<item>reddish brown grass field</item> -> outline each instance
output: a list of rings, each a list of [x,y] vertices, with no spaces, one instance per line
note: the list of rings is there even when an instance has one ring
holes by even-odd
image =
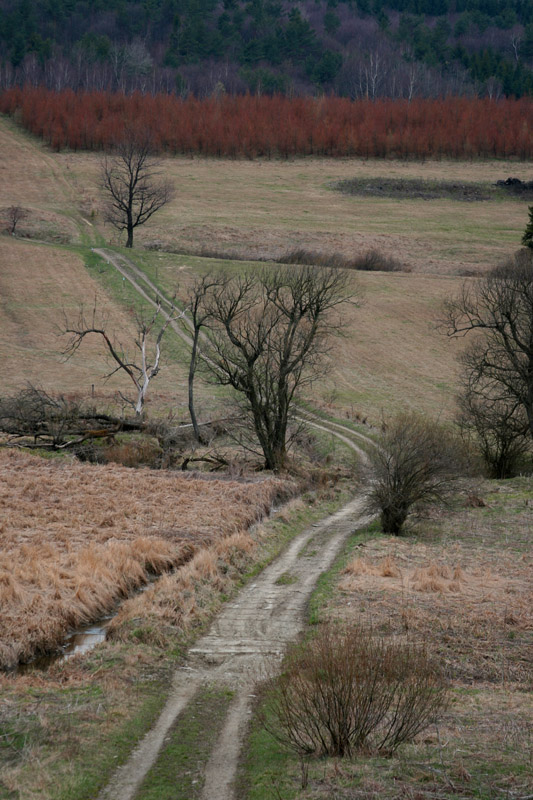
[[[7,667],[60,644],[68,629],[89,621],[112,609],[118,601],[146,582],[150,573],[158,573],[187,561],[197,552],[235,535],[242,535],[251,524],[268,512],[274,499],[282,490],[282,482],[271,478],[251,483],[204,479],[146,470],[134,470],[114,465],[92,466],[69,460],[46,460],[14,451],[0,451],[0,602],[2,610],[0,625],[0,666]]]

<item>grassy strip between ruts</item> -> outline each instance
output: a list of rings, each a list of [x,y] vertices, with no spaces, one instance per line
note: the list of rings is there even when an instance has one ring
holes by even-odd
[[[135,796],[136,800],[195,800],[202,795],[203,777],[209,756],[221,728],[233,695],[229,689],[206,687],[198,693],[178,719],[167,736],[164,747],[160,753],[156,762],[149,770]]]
[[[14,679],[4,677],[0,681],[2,739],[0,737],[0,800],[72,800],[92,800],[107,782],[115,767],[126,760],[131,750],[151,726],[165,701],[171,670],[179,661],[187,647],[205,629],[225,598],[213,592],[209,612],[188,634],[176,635],[164,650],[143,640],[151,637],[139,636],[124,643],[110,642],[96,648],[82,660],[56,666],[48,673],[22,676]],[[272,561],[288,542],[315,521],[333,512],[347,500],[348,492],[335,489],[327,498],[309,494],[301,500],[293,501],[276,515],[261,524],[262,533],[259,546],[234,585],[232,593]],[[137,622],[137,630],[150,623]]]
[[[296,758],[282,749],[276,741],[264,729],[256,716],[252,724],[247,746],[242,756],[237,779],[237,800],[292,800],[299,792],[297,779],[300,766]],[[379,534],[379,525],[373,522],[361,528],[355,530],[330,569],[322,574],[312,595],[309,604],[309,622],[313,625],[319,623],[321,610],[330,594],[334,583],[350,558],[360,545]],[[304,550],[300,555],[305,558]]]

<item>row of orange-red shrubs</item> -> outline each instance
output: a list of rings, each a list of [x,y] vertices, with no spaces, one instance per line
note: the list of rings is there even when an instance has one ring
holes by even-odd
[[[290,98],[285,96],[225,96],[200,99],[194,97],[182,98],[168,94],[114,93],[105,91],[75,92],[69,89],[57,92],[41,87],[8,88],[0,96],[0,112],[15,115],[25,127],[57,150],[108,150],[118,143],[126,130],[150,131],[153,148],[161,152],[233,157],[347,156],[417,158],[508,158],[529,159],[533,157],[533,98],[497,100],[459,97],[404,100],[351,100],[334,96]]]

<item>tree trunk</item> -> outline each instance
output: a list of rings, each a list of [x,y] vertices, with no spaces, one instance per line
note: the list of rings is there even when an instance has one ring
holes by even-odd
[[[407,510],[401,507],[390,506],[382,510],[380,521],[383,533],[394,535],[400,535],[408,514]]]
[[[200,432],[198,425],[194,407],[194,380],[196,368],[198,344],[199,330],[195,328],[193,339],[188,380],[188,406],[195,437],[199,443],[204,444],[204,440]]]
[[[127,230],[127,238],[126,247],[128,248],[132,248],[133,246],[133,226],[129,224],[128,223]]]

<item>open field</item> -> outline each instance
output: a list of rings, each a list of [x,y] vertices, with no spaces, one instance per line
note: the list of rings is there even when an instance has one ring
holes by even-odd
[[[67,338],[59,335],[64,313],[76,317],[79,303],[86,303],[91,308],[97,295],[103,313],[109,316],[125,339],[134,335],[134,326],[125,309],[104,294],[96,280],[89,275],[80,256],[74,252],[5,237],[0,240],[1,267],[0,274],[0,322],[2,331],[0,352],[6,378],[4,384],[5,389],[23,388],[28,381],[40,385],[49,391],[58,390],[65,392],[90,392],[93,382],[97,390],[105,389],[105,394],[111,395],[119,389],[126,391],[128,387],[122,376],[115,376],[104,385],[101,380],[110,370],[109,362],[105,358],[101,345],[94,337],[87,340],[79,357],[66,363],[62,354]]]
[[[359,301],[358,305],[344,308],[342,329],[345,335],[332,343],[329,373],[312,388],[313,403],[320,403],[344,417],[357,413],[378,425],[383,411],[387,413],[397,407],[399,397],[406,406],[447,417],[454,413],[453,396],[458,374],[457,356],[464,345],[463,341],[449,340],[436,329],[443,301],[459,289],[459,281],[454,277],[418,274],[353,272],[353,290]],[[174,256],[166,253],[138,252],[135,260],[150,278],[169,295],[179,286],[180,295],[184,296],[195,275],[211,270],[228,268],[228,262],[189,256]],[[252,263],[229,262],[230,270],[258,267]]]
[[[366,295],[363,308],[348,312],[346,338],[335,346],[335,372],[313,392],[316,400],[334,406],[342,416],[355,412],[376,422],[401,401],[437,414],[452,414],[452,399],[457,375],[456,356],[461,346],[435,333],[434,326],[442,299],[458,291],[464,273],[479,273],[516,250],[526,221],[527,203],[511,200],[468,203],[451,200],[401,199],[345,196],[331,188],[332,181],[352,177],[469,181],[487,184],[516,173],[525,181],[533,175],[533,164],[498,161],[461,163],[312,158],[289,161],[236,161],[179,157],[163,159],[164,172],[177,186],[177,198],[135,234],[138,247],[127,254],[169,294],[179,285],[182,292],[196,273],[219,268],[240,270],[246,265],[230,256],[249,259],[248,268],[256,268],[255,258],[278,258],[296,247],[352,255],[375,247],[403,263],[412,273],[356,275]],[[85,247],[90,243],[101,245],[105,239],[118,240],[111,229],[103,226],[101,200],[97,191],[99,155],[84,153],[54,153],[3,117],[0,126],[5,203],[52,211],[72,229],[72,239],[86,246],[60,249],[1,238],[0,250],[7,291],[23,296],[25,307],[38,306],[37,317],[19,308],[20,324],[13,327],[10,308],[3,309],[8,321],[2,330],[2,349],[7,365],[5,386],[15,389],[28,380],[71,391],[86,392],[92,384],[109,398],[121,382],[101,384],[106,365],[94,342],[65,366],[61,363],[58,342],[52,332],[61,306],[73,307],[79,299],[91,304],[98,286],[108,297],[114,319],[126,330],[119,307],[139,303],[129,286]],[[185,355],[183,343],[170,342],[171,367],[164,368],[148,394],[155,404],[185,408]],[[153,245],[162,249],[219,252],[227,261],[144,250],[142,246]],[[30,329],[37,333],[24,350],[24,367],[20,369],[20,342]],[[207,408],[212,391],[199,384],[200,398]],[[83,268],[83,260],[90,268],[91,281]]]
[[[517,247],[527,219],[527,204],[512,199],[483,203],[467,203],[450,200],[398,200],[372,197],[347,197],[330,188],[330,183],[352,177],[416,178],[426,180],[490,183],[513,175],[527,181],[533,177],[533,165],[529,162],[488,161],[463,163],[452,161],[410,161],[314,158],[285,161],[242,161],[178,157],[163,159],[165,175],[176,183],[177,198],[137,234],[137,244],[160,243],[163,247],[231,250],[247,257],[275,258],[299,245],[328,252],[338,250],[348,255],[376,246],[417,272],[448,273],[485,270]],[[1,166],[6,205],[17,204],[76,215],[78,226],[84,234],[94,236],[94,224],[111,240],[113,232],[100,227],[98,185],[99,155],[83,153],[54,153],[14,125],[10,119],[0,119]],[[81,215],[93,225],[81,222]]]
[[[273,478],[249,483],[180,477],[175,474],[110,466],[87,465],[71,460],[49,460],[5,450],[0,452],[0,501],[2,512],[0,539],[1,635],[0,666],[6,667],[59,645],[69,629],[91,621],[113,609],[117,601],[145,583],[150,573],[157,574],[188,561],[198,551],[234,534],[243,534],[251,524],[267,513],[285,484]]]
[[[446,274],[484,271],[517,248],[527,219],[527,203],[514,200],[467,203],[451,200],[403,200],[369,197],[348,197],[331,188],[331,184],[348,177],[386,177],[468,181],[484,183],[507,178],[509,173],[528,181],[533,176],[533,165],[498,162],[459,164],[455,162],[410,162],[351,159],[305,159],[289,161],[238,161],[179,157],[163,159],[165,175],[175,183],[178,192],[175,200],[136,234],[136,245],[190,250],[199,253],[205,248],[230,255],[234,252],[249,260],[278,258],[296,247],[333,252],[337,251],[349,256],[374,248],[396,258],[410,270],[423,273]],[[50,154],[81,186],[94,187],[98,178],[99,158],[93,154]],[[100,231],[113,242],[116,238],[110,228]]]
[[[253,735],[247,770],[253,778],[246,799],[268,798],[268,782],[274,780],[281,796],[287,800],[325,800],[333,797],[366,800],[382,798],[476,798],[527,797],[533,791],[532,696],[533,599],[531,534],[533,519],[530,503],[532,484],[530,477],[504,482],[483,482],[456,497],[452,506],[420,519],[405,538],[376,536],[377,526],[354,537],[346,553],[323,582],[311,606],[314,619],[367,624],[379,635],[423,644],[441,666],[452,689],[452,703],[439,721],[389,759],[360,753],[351,760],[310,762],[309,787],[299,788],[299,764],[257,730]],[[253,768],[254,758],[262,767]]]

